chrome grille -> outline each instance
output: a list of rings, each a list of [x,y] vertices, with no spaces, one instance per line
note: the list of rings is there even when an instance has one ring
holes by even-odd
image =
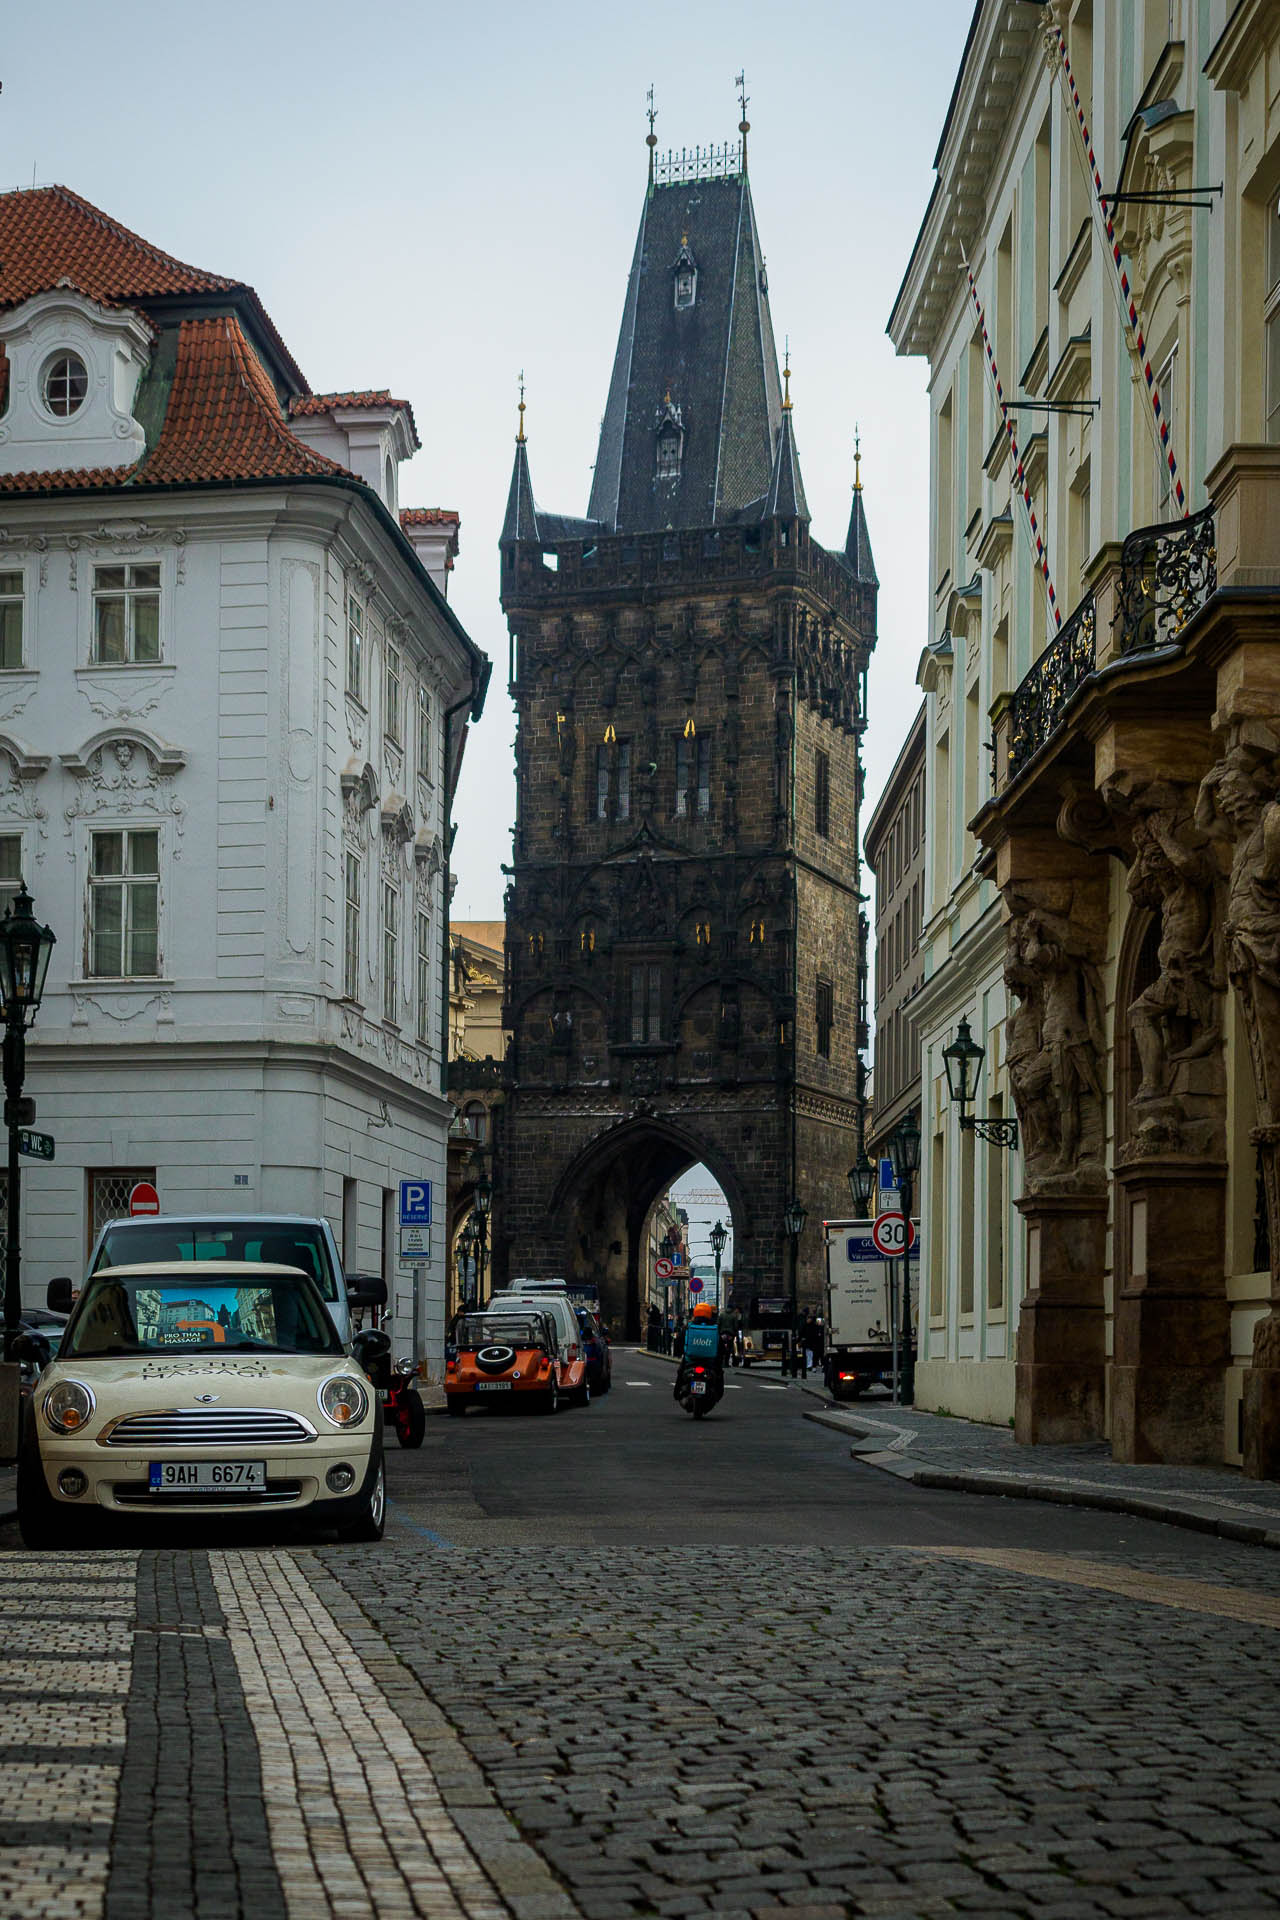
[[[240,1447],[306,1442],[316,1438],[315,1429],[304,1418],[287,1411],[253,1408],[202,1408],[194,1409],[164,1409],[122,1417],[104,1432],[101,1444],[136,1449],[173,1446]]]

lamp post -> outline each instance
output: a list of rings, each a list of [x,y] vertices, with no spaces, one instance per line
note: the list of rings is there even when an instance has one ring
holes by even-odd
[[[728,1231],[718,1218],[710,1231],[709,1238],[715,1266],[715,1290],[717,1311],[721,1311],[721,1265],[723,1253],[728,1237]]]
[[[1016,1118],[1010,1119],[972,1116],[966,1111],[974,1102],[986,1049],[973,1040],[967,1018],[962,1018],[958,1024],[956,1041],[942,1051],[950,1096],[959,1109],[961,1130],[971,1132],[989,1144],[1015,1149],[1018,1145],[1018,1123]]]
[[[790,1239],[790,1304],[791,1308],[790,1357],[790,1371],[795,1378],[799,1371],[798,1340],[798,1290],[797,1283],[799,1242],[807,1220],[807,1211],[797,1197],[793,1196],[789,1201],[784,1212],[785,1229]]]
[[[460,1307],[475,1302],[474,1295],[475,1252],[476,1242],[476,1218],[472,1212],[458,1235],[457,1250],[461,1260]]]
[[[899,1404],[913,1404],[915,1363],[911,1311],[910,1263],[911,1253],[911,1218],[914,1180],[919,1168],[921,1137],[919,1125],[912,1115],[906,1115],[890,1140],[890,1151],[899,1188],[904,1223],[901,1322],[901,1357],[899,1381]]]
[[[864,1148],[857,1163],[847,1171],[855,1218],[860,1219],[868,1218],[878,1171]]]
[[[476,1183],[474,1199],[475,1242],[477,1279],[477,1306],[484,1305],[484,1286],[487,1251],[488,1220],[492,1203],[492,1184],[487,1171],[482,1167]]]
[[[4,1119],[8,1132],[8,1178],[4,1302],[4,1357],[9,1360],[21,1315],[19,1130],[34,1121],[34,1103],[21,1097],[25,1076],[25,1029],[33,1020],[41,1002],[55,935],[35,920],[32,899],[22,881],[17,895],[0,923],[0,1011],[4,1025],[3,1051]]]

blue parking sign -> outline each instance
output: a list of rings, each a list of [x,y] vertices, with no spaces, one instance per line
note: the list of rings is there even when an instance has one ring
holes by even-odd
[[[404,1226],[429,1226],[432,1220],[431,1197],[432,1190],[430,1180],[403,1180],[399,1186],[399,1225]]]

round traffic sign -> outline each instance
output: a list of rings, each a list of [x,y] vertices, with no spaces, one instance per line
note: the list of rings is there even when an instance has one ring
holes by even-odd
[[[903,1215],[898,1212],[884,1212],[877,1217],[872,1226],[872,1239],[876,1250],[883,1256],[889,1258],[903,1255],[904,1247],[914,1246],[916,1237],[915,1226],[906,1222]]]
[[[703,1290],[704,1282],[695,1275],[688,1280],[688,1289],[690,1293],[698,1293]]]
[[[131,1217],[159,1215],[160,1211],[160,1200],[158,1192],[154,1184],[145,1181],[136,1183],[130,1191],[129,1200],[129,1212]]]
[[[656,1278],[663,1279],[670,1278],[674,1271],[674,1265],[670,1258],[664,1257],[656,1258],[654,1268]]]

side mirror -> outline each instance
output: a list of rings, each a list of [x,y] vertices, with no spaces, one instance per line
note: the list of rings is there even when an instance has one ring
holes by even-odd
[[[391,1345],[389,1337],[381,1331],[370,1329],[357,1333],[352,1340],[352,1350],[356,1360],[376,1388],[384,1388],[390,1385],[390,1359]]]
[[[50,1279],[47,1286],[46,1303],[49,1310],[62,1313],[70,1313],[73,1305],[73,1291],[71,1279],[65,1275]]]
[[[40,1371],[51,1362],[52,1352],[48,1339],[36,1332],[29,1330],[16,1335],[11,1346],[12,1357],[17,1361],[35,1365]]]
[[[381,1275],[353,1274],[346,1277],[347,1301],[352,1308],[374,1307],[381,1308],[386,1306],[388,1297],[387,1284]]]

